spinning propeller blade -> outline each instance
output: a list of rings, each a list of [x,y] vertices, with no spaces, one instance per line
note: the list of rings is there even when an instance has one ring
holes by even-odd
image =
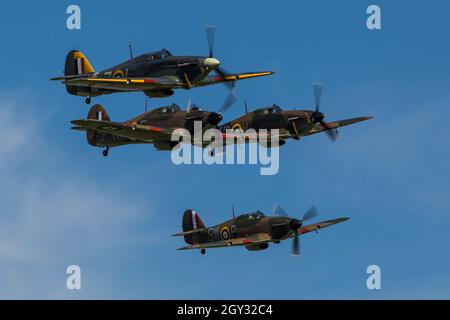
[[[236,101],[237,100],[235,91],[236,91],[235,87],[232,87],[224,103],[220,109],[219,109],[218,113],[221,114],[228,110]]]
[[[324,129],[324,130],[328,137],[332,142],[336,141],[338,134],[337,130],[333,128],[331,128],[324,120],[323,122],[324,116],[320,111],[320,106],[323,88],[323,86],[322,85],[318,83],[314,83],[313,86],[314,95],[315,103],[315,111],[312,115],[312,120],[315,122],[319,122]]]
[[[192,101],[190,100],[189,100],[186,107],[186,111],[189,113],[191,110],[192,105]]]
[[[213,57],[214,45],[215,35],[216,27],[211,25],[206,25],[208,26],[205,26],[207,37],[208,46],[209,52],[209,57]]]
[[[288,223],[290,229],[294,232],[294,236],[292,239],[292,248],[291,253],[294,257],[300,255],[300,238],[299,229],[303,224],[303,222],[316,217],[318,213],[317,209],[312,205],[304,214],[300,220],[292,217]],[[288,217],[288,215],[284,209],[278,204],[276,204],[273,209],[273,216],[281,216]]]
[[[212,25],[206,25],[205,27],[206,31],[208,46],[208,57],[213,59],[215,38],[216,27]],[[214,71],[224,78],[225,78],[231,74],[225,70],[217,65],[214,67]],[[231,91],[235,86],[235,85],[234,81],[230,82],[224,82],[224,83]],[[215,59],[214,60],[218,63],[220,62],[219,61]]]
[[[305,213],[302,218],[301,221],[303,221],[303,222],[311,219],[312,218],[316,217],[318,214],[318,213],[317,209],[313,206],[311,206]]]
[[[314,90],[315,104],[315,111],[318,112],[319,112],[320,105],[322,93],[323,88],[322,85],[318,83],[314,83],[313,86]]]
[[[291,255],[294,256],[299,256],[300,254],[300,236],[299,238],[298,233],[295,234],[297,235],[293,238],[292,245],[292,250]]]
[[[283,216],[287,217],[288,216],[285,210],[277,203],[274,207],[272,211],[272,215],[277,216]]]

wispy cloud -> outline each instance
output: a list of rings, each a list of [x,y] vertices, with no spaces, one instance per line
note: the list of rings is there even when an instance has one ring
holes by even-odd
[[[74,166],[69,167],[55,146],[50,145],[41,133],[44,119],[33,111],[38,109],[33,104],[30,92],[22,90],[6,96],[1,94],[0,117],[4,134],[0,135],[0,187],[2,205],[0,218],[0,298],[58,298],[65,297],[69,294],[65,288],[65,269],[70,263],[78,264],[93,265],[90,260],[116,252],[146,238],[132,230],[145,217],[139,216],[144,203],[139,198],[135,197],[131,206],[121,195],[124,191],[100,183],[78,171]],[[93,288],[83,297],[102,296],[102,285]],[[108,289],[103,288],[104,297]]]

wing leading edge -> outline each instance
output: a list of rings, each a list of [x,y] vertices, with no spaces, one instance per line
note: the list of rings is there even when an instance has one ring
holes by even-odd
[[[92,120],[75,120],[70,122],[75,125],[77,125],[73,129],[82,131],[81,127],[88,130],[93,130],[101,132],[115,135],[134,140],[146,141],[151,142],[155,140],[159,140],[168,139],[170,140],[172,132],[173,131],[161,128],[152,126],[145,126],[136,124],[130,125],[122,123],[97,120],[90,119]]]
[[[373,118],[373,116],[367,116],[363,117],[359,117],[350,119],[334,121],[332,122],[327,122],[327,126],[328,125],[330,129],[336,129],[340,127],[347,126],[356,123],[369,120]],[[318,133],[325,131],[325,129],[322,125],[318,124],[317,125],[310,130],[310,131],[305,133],[304,135],[306,136]]]
[[[207,243],[199,244],[195,244],[179,248],[176,250],[206,249],[211,248],[229,247],[234,246],[250,246],[258,244],[272,242],[272,240],[268,234],[257,234],[252,236],[243,238],[238,238],[227,240]]]
[[[344,222],[350,219],[351,218],[344,217],[343,218],[339,218],[330,220],[328,220],[313,224],[305,226],[299,227],[298,232],[300,235],[321,229],[340,223]]]
[[[58,77],[53,78],[50,80],[62,80],[64,84],[78,86],[109,90],[126,91],[139,91],[163,89],[167,89],[186,88],[186,84],[184,80],[174,76],[169,76],[146,78],[135,78],[131,77],[115,78],[104,78],[86,74],[81,75]],[[229,82],[265,76],[273,74],[273,72],[267,71],[255,72],[231,74],[225,76],[217,75],[210,75],[199,81],[191,84],[193,87],[210,85],[225,82]]]
[[[197,86],[204,86],[225,82],[231,82],[236,81],[253,78],[266,76],[274,74],[274,72],[270,71],[261,71],[259,72],[253,72],[243,73],[229,74],[224,76],[220,75],[210,75],[206,77],[202,80],[192,85]]]

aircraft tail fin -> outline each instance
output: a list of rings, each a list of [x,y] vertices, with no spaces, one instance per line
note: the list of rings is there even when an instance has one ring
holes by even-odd
[[[87,118],[87,119],[92,120],[107,121],[111,121],[109,116],[105,109],[99,104],[95,104],[95,105],[91,107],[88,113]],[[99,133],[93,130],[87,130],[86,133],[87,140],[90,145],[94,146],[98,146],[99,142],[103,139],[104,139],[107,134],[100,134],[99,136]]]
[[[65,63],[64,74],[65,77],[75,77],[81,75],[88,75],[94,73],[94,69],[88,60],[81,51],[73,50],[67,54]],[[67,92],[74,95],[89,96],[92,94],[90,88],[83,87],[71,85],[66,85]]]
[[[205,229],[205,226],[203,222],[200,218],[196,211],[195,211],[191,209],[187,209],[184,213],[182,223],[183,232],[187,232],[192,231],[199,229]],[[194,233],[189,233],[184,235],[184,239],[186,243],[191,244],[195,243],[196,234]]]
[[[109,116],[108,114],[102,105],[98,104],[96,104],[90,108],[87,117],[87,119],[91,120],[110,121],[111,121]]]
[[[94,73],[94,70],[88,59],[84,55],[81,51],[73,50],[67,54],[65,63],[64,76],[72,76],[77,75]]]

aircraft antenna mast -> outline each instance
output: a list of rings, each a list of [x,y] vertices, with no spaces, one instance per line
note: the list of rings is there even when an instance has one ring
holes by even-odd
[[[245,97],[244,100],[245,114],[249,113],[248,112],[247,101]]]
[[[128,48],[129,46],[130,59],[133,59],[133,55],[132,44],[130,41]]]
[[[232,206],[232,213],[234,219],[235,217],[235,212],[233,204]]]

